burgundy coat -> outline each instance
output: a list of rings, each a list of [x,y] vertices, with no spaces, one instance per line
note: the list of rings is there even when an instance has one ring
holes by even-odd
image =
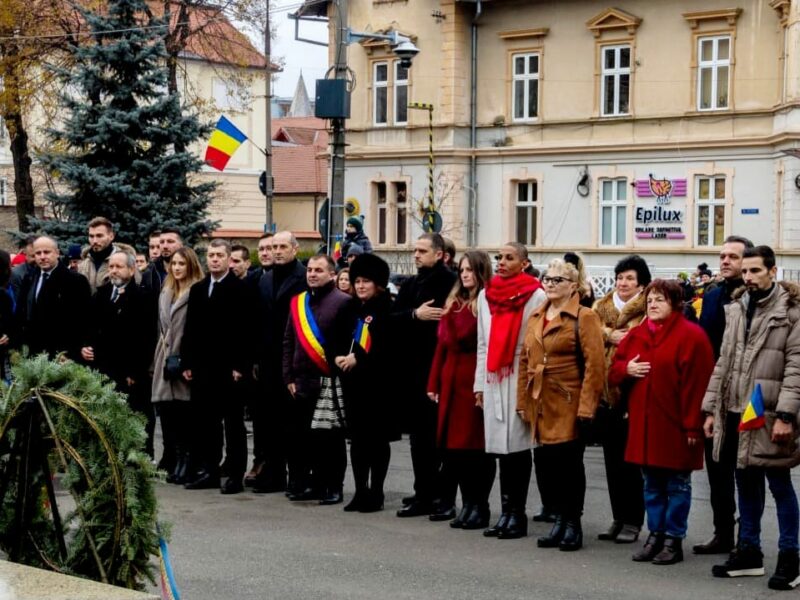
[[[681,313],[673,313],[661,328],[654,333],[650,330],[647,319],[631,330],[619,345],[608,375],[609,385],[619,385],[629,400],[629,431],[625,457],[627,462],[645,466],[666,468],[683,471],[703,469],[703,417],[701,405],[714,365],[713,350],[703,330],[683,317]],[[650,362],[651,372],[644,378],[633,378],[627,374],[627,364],[639,354],[638,362]],[[692,448],[687,443],[688,436],[698,441]]]
[[[429,377],[428,392],[439,394],[437,433],[437,440],[440,447],[451,449],[484,449],[484,437],[483,410],[475,405],[475,396],[473,389],[477,358],[477,319],[468,306],[458,311],[453,309],[444,316],[439,324],[437,345]]]

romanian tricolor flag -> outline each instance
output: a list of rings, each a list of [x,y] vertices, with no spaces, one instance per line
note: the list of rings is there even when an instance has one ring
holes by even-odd
[[[170,561],[166,541],[163,537],[159,536],[159,565],[162,600],[180,600],[180,595],[175,582]]]
[[[371,317],[367,317],[366,319],[358,319],[354,333],[354,341],[367,353],[369,353],[371,346],[371,336],[369,330],[369,324],[371,321]]]
[[[341,241],[337,241],[334,246],[333,255],[332,255],[334,260],[337,261],[341,258],[342,254],[342,246]]]
[[[225,116],[221,116],[215,128],[210,137],[205,156],[205,162],[210,166],[220,171],[223,171],[229,160],[244,141],[248,139],[246,135],[233,125]]]
[[[760,384],[757,384],[752,394],[747,406],[742,414],[741,421],[738,428],[739,432],[758,429],[765,425],[764,407],[763,402],[763,397]]]

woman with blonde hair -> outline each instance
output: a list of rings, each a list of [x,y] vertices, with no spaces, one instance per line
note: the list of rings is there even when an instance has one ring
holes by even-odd
[[[567,252],[564,256],[563,261],[574,266],[577,272],[577,277],[578,289],[580,296],[580,304],[588,308],[592,308],[595,301],[595,294],[590,280],[586,274],[584,261],[582,255],[574,252]]]
[[[196,253],[190,248],[183,247],[176,250],[170,261],[167,275],[158,300],[158,327],[159,337],[153,361],[152,401],[155,405],[161,424],[164,449],[160,467],[168,473],[167,482],[179,484],[183,483],[189,473],[188,441],[187,437],[188,417],[187,413],[190,397],[189,383],[183,378],[179,357],[186,319],[188,297],[191,286],[203,278],[203,273]]]
[[[579,274],[574,265],[556,258],[548,265],[547,274],[541,279],[548,300],[535,310],[527,323],[523,350],[520,357],[517,393],[517,410],[523,420],[530,423],[532,437],[537,446],[534,452],[537,463],[541,464],[539,485],[552,500],[551,508],[556,511],[556,520],[549,535],[538,538],[537,545],[544,548],[557,547],[563,551],[573,551],[582,548],[583,536],[581,522],[586,486],[583,458],[586,438],[605,383],[605,358],[601,323],[596,313],[580,304]]]
[[[450,524],[452,528],[483,529],[488,526],[489,516],[488,498],[495,475],[495,460],[484,452],[484,427],[482,409],[476,405],[473,389],[477,357],[477,311],[478,295],[492,275],[490,257],[483,251],[467,251],[458,262],[459,277],[445,304],[444,312],[438,328],[438,342],[428,381],[428,397],[438,404],[437,443],[443,454],[442,473],[447,473],[453,480],[449,490],[441,490],[452,497],[440,499],[442,506],[450,507],[455,504],[456,487],[461,487],[462,510]]]

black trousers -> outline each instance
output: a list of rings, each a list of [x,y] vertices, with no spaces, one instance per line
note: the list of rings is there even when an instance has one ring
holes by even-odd
[[[586,480],[583,459],[585,445],[582,440],[574,440],[562,443],[542,445],[536,448],[537,460],[542,464],[538,471],[543,480],[540,485],[547,490],[546,496],[552,504],[548,507],[566,519],[579,519],[583,512],[586,487]]]
[[[264,419],[257,419],[261,425],[259,429],[262,433],[259,445],[263,453],[264,466],[259,477],[259,485],[285,488],[287,481],[287,458],[289,450],[290,432],[289,423],[293,399],[279,377],[264,385],[264,392],[260,399],[264,415]],[[256,420],[254,415],[254,429]],[[261,373],[266,373],[262,368]]]
[[[463,449],[446,449],[443,454],[443,465],[442,472],[450,474],[454,478],[456,487],[460,488],[463,506],[476,505],[480,507],[488,507],[488,500],[496,473],[496,461],[493,456],[486,454],[483,450]],[[450,504],[455,504],[455,496],[453,496]],[[449,499],[442,497],[442,504]]]
[[[501,499],[503,512],[515,512],[524,513],[528,494],[533,464],[532,454],[530,450],[501,455],[494,455],[498,458]]]
[[[161,425],[163,448],[163,454],[160,463],[161,467],[168,472],[173,472],[179,457],[189,454],[190,442],[188,433],[189,429],[190,402],[186,401],[173,400],[154,403]]]
[[[736,518],[735,481],[735,475],[738,447],[738,430],[741,414],[732,412],[727,414],[724,439],[720,451],[719,462],[713,461],[713,439],[705,439],[705,459],[710,491],[710,501],[712,509],[715,535],[733,540]]]
[[[268,413],[267,408],[268,403],[267,399],[268,393],[267,387],[261,382],[251,380],[249,391],[246,401],[252,423],[253,439],[253,468],[265,464],[267,453],[266,449],[267,427],[267,417]]]
[[[378,436],[362,435],[353,435],[351,440],[350,455],[356,493],[361,494],[371,492],[376,495],[383,496],[383,488],[390,462],[391,451],[389,441]]]
[[[311,429],[311,435],[313,454],[311,459],[313,478],[312,476],[313,486],[320,491],[341,492],[347,465],[347,455],[344,429]]]
[[[316,404],[317,398],[297,394],[291,401],[290,413],[288,421],[285,425],[288,430],[289,438],[287,459],[289,476],[289,488],[294,491],[301,491],[313,485],[311,477],[314,451],[314,440],[312,436],[311,424]]]
[[[438,406],[426,396],[419,396],[411,399],[410,448],[414,478],[414,489],[417,500],[424,503],[432,503],[440,493],[439,478],[441,459],[436,443],[437,414]]]
[[[602,442],[607,482],[613,520],[622,523],[641,527],[644,519],[643,479],[640,466],[625,462],[624,457],[628,434],[628,426],[629,422],[623,411],[605,407],[597,410],[604,410],[603,420],[604,428],[602,434]]]
[[[150,457],[154,457],[155,412],[151,402],[150,381],[148,377],[143,380],[138,381],[132,386],[128,386],[126,382],[117,380],[116,385],[117,389],[128,396],[128,404],[133,411],[145,417],[145,428],[147,437],[145,450]]]
[[[244,407],[242,397],[233,381],[227,379],[227,374],[214,379],[195,379],[192,386],[192,410],[194,414],[195,426],[193,430],[195,434],[192,446],[193,463],[213,476],[219,474],[224,448],[228,474],[231,479],[243,478],[246,469],[247,457],[246,429],[244,423]]]

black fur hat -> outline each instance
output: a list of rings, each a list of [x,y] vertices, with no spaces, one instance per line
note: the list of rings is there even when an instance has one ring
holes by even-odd
[[[361,254],[354,259],[350,266],[350,281],[354,284],[359,276],[372,281],[381,288],[387,288],[390,275],[390,267],[384,260],[374,254]]]

